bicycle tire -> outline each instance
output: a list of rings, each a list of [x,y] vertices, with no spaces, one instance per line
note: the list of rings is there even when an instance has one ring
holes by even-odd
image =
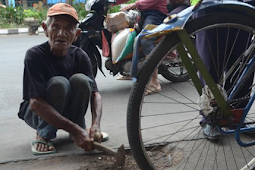
[[[141,69],[133,86],[130,95],[127,113],[127,130],[130,147],[133,155],[137,163],[142,170],[165,169],[175,169],[177,165],[170,163],[170,165],[166,167],[163,166],[164,161],[169,164],[169,159],[172,160],[172,153],[166,154],[162,164],[162,162],[157,164],[150,159],[150,157],[156,158],[158,153],[160,158],[163,151],[158,152],[153,155],[157,148],[168,146],[166,147],[170,147],[168,141],[155,141],[150,143],[149,138],[154,139],[151,137],[147,137],[154,135],[159,138],[163,136],[163,132],[167,134],[168,130],[173,130],[179,126],[173,125],[173,128],[163,129],[160,131],[156,130],[151,132],[146,132],[144,131],[151,128],[151,124],[156,128],[163,124],[167,125],[167,120],[174,119],[179,120],[181,114],[185,114],[185,111],[178,111],[178,116],[173,116],[167,119],[163,117],[169,116],[168,111],[176,109],[178,104],[185,104],[185,100],[189,101],[184,106],[191,108],[195,107],[195,100],[190,99],[194,94],[185,95],[184,92],[191,92],[187,89],[179,89],[183,92],[177,92],[177,89],[181,88],[186,83],[192,86],[191,82],[178,83],[178,85],[169,85],[159,78],[160,82],[168,87],[169,91],[163,89],[163,91],[148,97],[144,95],[147,83],[148,83],[152,74],[168,51],[175,49],[177,45],[181,44],[180,40],[176,33],[173,33],[166,36],[155,48],[151,53]],[[230,26],[236,28],[243,29],[250,32],[255,32],[255,27],[254,18],[249,17],[240,13],[226,12],[216,13],[218,12],[190,20],[185,27],[186,30],[191,36],[204,29],[214,28],[218,26]],[[240,169],[250,161],[251,157],[255,157],[253,148],[251,152],[247,153],[249,148],[244,151],[243,148],[238,146],[233,150],[231,146],[235,144],[231,139],[233,136],[229,134],[228,139],[230,145],[226,148],[228,151],[233,153],[231,157],[234,161],[221,155],[216,155],[213,162],[213,166],[210,161],[210,169],[214,169],[223,166],[221,169]],[[197,161],[192,164],[186,169],[192,169],[195,165],[195,169],[204,168],[207,158],[201,159],[201,155],[205,154],[203,148]],[[208,142],[211,148],[216,146],[214,145],[224,143],[227,139],[220,138],[216,143],[200,137],[201,129],[197,135],[197,140],[205,141],[204,148]],[[188,112],[190,117],[191,112],[196,112],[195,116],[189,120],[195,120],[197,124],[196,128],[201,128],[197,120],[199,115],[199,109],[195,109]],[[181,151],[182,154],[179,159],[174,163],[178,164],[186,161],[184,170],[189,160],[183,160],[186,155],[188,159],[187,152]],[[182,101],[180,103],[176,103],[176,96],[182,97]],[[243,155],[241,157],[246,160],[235,159],[235,156],[240,156],[242,151]],[[225,156],[224,146],[222,150],[219,146],[218,145],[217,154],[220,149]],[[159,106],[155,107],[154,105],[157,98]],[[188,127],[184,132],[191,130]],[[167,112],[160,111],[165,108]],[[196,144],[196,141],[191,150],[191,152]],[[194,95],[198,98],[198,93]],[[178,151],[178,147],[173,147]],[[173,107],[168,106],[172,103]],[[153,125],[157,123],[161,123],[158,125]],[[191,144],[194,141],[190,139]],[[201,165],[200,161],[205,163]],[[195,90],[194,86],[192,90]],[[175,141],[171,141],[173,144]],[[187,141],[183,141],[184,144]],[[207,152],[209,152],[209,146]],[[223,160],[217,160],[221,158]]]

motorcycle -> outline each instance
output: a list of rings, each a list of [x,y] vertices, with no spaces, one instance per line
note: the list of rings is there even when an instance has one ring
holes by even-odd
[[[86,17],[80,23],[79,27],[82,31],[81,35],[74,44],[75,45],[83,49],[88,55],[91,61],[94,76],[95,78],[99,69],[102,73],[105,77],[105,75],[102,69],[102,58],[99,49],[103,49],[103,41],[107,41],[109,45],[110,49],[109,54],[105,62],[105,68],[114,76],[119,73],[124,76],[130,76],[131,71],[132,59],[132,53],[116,61],[116,57],[112,57],[112,52],[111,44],[113,33],[104,28],[104,22],[107,16],[108,11],[110,6],[117,2],[114,0],[88,0],[86,3],[86,8],[90,10]],[[175,82],[180,82],[189,80],[189,76],[177,54],[174,60],[170,59],[166,56],[158,68],[158,73],[168,80]],[[142,53],[140,49],[141,53],[139,53],[138,69],[141,67],[146,58]]]

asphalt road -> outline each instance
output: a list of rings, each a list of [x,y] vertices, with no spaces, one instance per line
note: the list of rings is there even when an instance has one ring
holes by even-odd
[[[26,50],[34,45],[45,42],[48,39],[42,34],[34,36],[24,35],[0,36],[0,70],[0,140],[0,169],[4,167],[12,167],[6,169],[12,169],[16,166],[15,162],[25,162],[22,160],[36,160],[39,158],[50,158],[47,155],[38,157],[34,156],[31,152],[30,144],[35,136],[35,131],[29,127],[21,120],[17,116],[19,105],[22,100],[22,88],[23,62]],[[104,69],[106,76],[105,78],[99,71],[96,79],[103,101],[103,115],[101,123],[101,129],[109,134],[110,139],[103,144],[116,149],[122,144],[127,148],[129,148],[126,129],[126,113],[130,90],[132,86],[132,81],[128,80],[118,80],[114,76],[110,75],[108,71]],[[182,97],[192,98],[196,99],[197,94],[189,82],[179,83],[172,83],[160,77],[163,95],[154,95],[147,98],[149,102],[154,100],[165,101],[166,97],[171,96],[168,99],[172,100],[179,99],[182,94],[186,94]],[[60,157],[63,156],[71,157],[74,155],[84,154],[83,150],[75,146],[73,142],[69,138],[67,133],[60,130],[54,142],[57,152],[58,153],[53,156],[59,158],[55,160],[59,163]],[[148,105],[148,113],[155,113],[153,112],[163,113],[167,108],[163,106],[154,108],[153,104]],[[155,122],[163,122],[168,120],[161,116],[156,117],[152,117],[150,122],[148,120],[143,124]],[[88,126],[92,123],[89,109],[86,116],[86,122]],[[161,135],[162,132],[155,129],[152,134]],[[36,168],[30,168],[33,169],[43,169],[39,163]],[[237,152],[239,147],[237,144],[233,150]],[[181,114],[177,117],[183,120],[183,115]],[[242,154],[239,160],[244,162]],[[79,166],[76,163],[71,161],[75,166]],[[181,106],[170,108],[173,110]],[[230,140],[236,144],[235,139]],[[169,133],[169,129],[164,130]],[[214,155],[214,150],[210,151]],[[199,156],[194,154],[194,158]],[[208,147],[214,144],[208,144]],[[49,164],[54,164],[54,162],[50,162]],[[197,121],[195,125],[199,125]],[[142,137],[146,137],[144,133]],[[75,160],[74,156],[71,160]],[[229,144],[223,144],[227,146]],[[18,166],[16,169],[20,169]]]

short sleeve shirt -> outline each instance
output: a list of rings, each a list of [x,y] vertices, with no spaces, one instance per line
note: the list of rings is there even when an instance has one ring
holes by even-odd
[[[24,66],[23,85],[23,99],[28,100],[35,97],[43,97],[45,94],[45,89],[47,85],[48,80],[55,76],[62,76],[68,79],[73,75],[77,73],[82,73],[89,77],[93,80],[92,91],[98,91],[97,85],[94,78],[91,63],[89,58],[85,52],[81,49],[77,47],[73,46],[70,47],[67,55],[62,57],[56,56],[50,51],[50,47],[48,42],[45,43],[31,48],[27,51],[24,62],[25,68]]]

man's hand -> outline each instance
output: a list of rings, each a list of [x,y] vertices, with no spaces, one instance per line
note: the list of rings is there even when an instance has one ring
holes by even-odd
[[[73,135],[71,134],[76,145],[84,149],[85,151],[89,151],[93,149],[92,146],[92,142],[87,131],[81,128]]]
[[[90,133],[89,133],[91,141],[96,141],[100,143],[101,143],[102,139],[103,139],[103,135],[101,134],[101,130],[99,126],[95,124],[93,124],[90,129]],[[100,134],[98,137],[98,132]]]
[[[119,10],[124,11],[128,11],[129,10],[136,9],[136,4],[135,3],[131,3],[131,4],[126,5]]]

